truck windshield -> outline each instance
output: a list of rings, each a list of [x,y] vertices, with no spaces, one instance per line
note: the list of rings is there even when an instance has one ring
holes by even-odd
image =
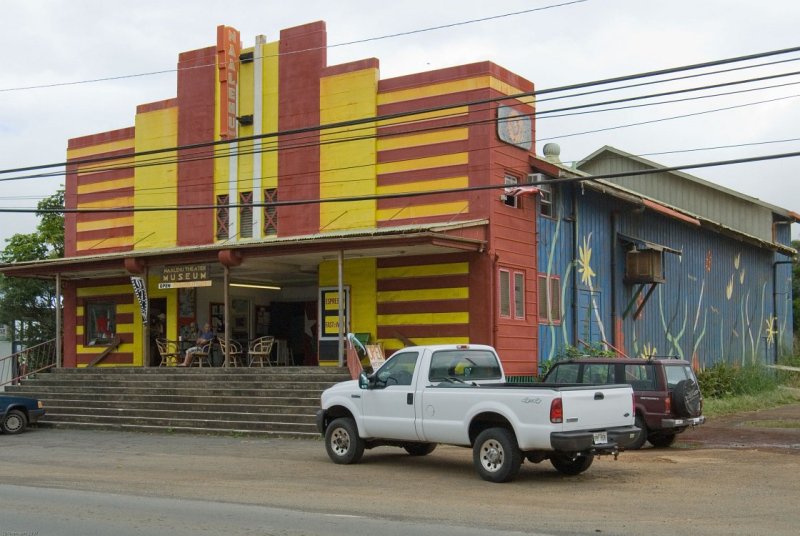
[[[460,349],[456,350],[444,350],[433,353],[431,361],[431,367],[429,373],[429,381],[434,382],[442,381],[446,378],[454,378],[465,381],[501,379],[502,375],[499,363],[496,357],[492,352],[484,350]]]

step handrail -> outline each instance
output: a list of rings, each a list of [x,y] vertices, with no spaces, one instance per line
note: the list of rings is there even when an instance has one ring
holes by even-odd
[[[0,358],[0,387],[11,384],[15,385],[24,379],[31,375],[48,370],[56,366],[56,339],[54,338],[47,341],[19,351],[6,357]],[[11,378],[4,381],[1,380],[8,375]]]

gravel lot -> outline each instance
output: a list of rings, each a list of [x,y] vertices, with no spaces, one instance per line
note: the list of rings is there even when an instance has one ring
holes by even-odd
[[[719,419],[683,435],[673,448],[625,452],[617,459],[599,458],[587,472],[576,477],[563,477],[546,462],[537,465],[525,464],[515,482],[499,485],[481,481],[473,471],[470,450],[443,446],[425,458],[410,458],[399,449],[383,448],[367,451],[361,464],[341,467],[328,461],[321,441],[247,439],[231,437],[64,430],[41,428],[16,436],[0,436],[0,483],[97,491],[157,497],[169,497],[267,505],[300,510],[436,522],[492,529],[532,530],[555,534],[700,535],[796,535],[800,526],[800,483],[800,403],[777,409]]]

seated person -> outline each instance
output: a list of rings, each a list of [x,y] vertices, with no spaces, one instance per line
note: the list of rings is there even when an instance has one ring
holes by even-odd
[[[215,334],[212,330],[210,325],[207,321],[204,325],[195,342],[195,346],[190,347],[186,352],[184,360],[179,366],[184,366],[182,367],[190,366],[194,358],[194,354],[197,353],[202,352],[204,347],[208,344],[215,338]]]

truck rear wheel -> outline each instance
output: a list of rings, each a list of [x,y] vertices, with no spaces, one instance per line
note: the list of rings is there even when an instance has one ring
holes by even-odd
[[[513,432],[504,428],[489,428],[479,434],[473,446],[473,460],[476,470],[481,478],[488,481],[498,483],[511,481],[517,474],[522,462],[522,454],[519,449]]]
[[[647,426],[645,421],[641,414],[637,413],[635,417],[635,426],[639,428],[639,432],[633,442],[631,442],[627,448],[633,450],[637,450],[642,448],[647,440],[648,432]]]
[[[656,448],[666,448],[672,445],[676,438],[676,434],[670,433],[654,433],[648,436],[648,441]]]
[[[350,418],[337,418],[327,427],[325,437],[325,446],[330,459],[335,463],[340,464],[350,464],[357,463],[362,457],[365,447],[365,443],[363,439],[359,437],[355,422]]]
[[[587,470],[592,464],[594,456],[590,454],[582,455],[557,454],[552,456],[550,460],[555,469],[563,474],[573,476],[581,473]]]

